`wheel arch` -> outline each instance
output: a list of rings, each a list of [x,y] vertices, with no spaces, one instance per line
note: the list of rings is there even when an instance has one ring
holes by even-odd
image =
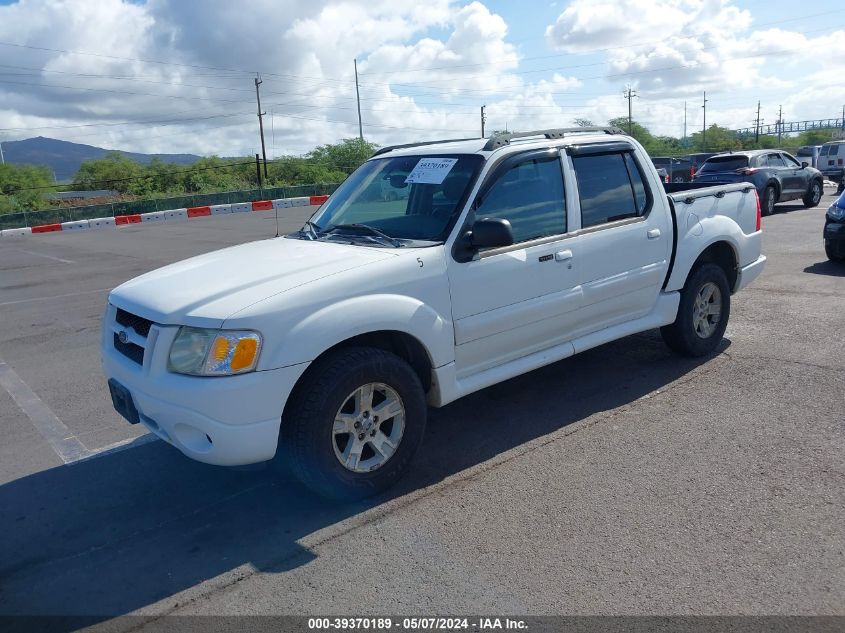
[[[770,177],[764,185],[763,188],[763,192],[769,186],[774,187],[776,195],[775,202],[777,203],[779,199],[782,190],[780,182],[775,178]]]
[[[727,241],[721,240],[711,244],[699,255],[690,268],[686,276],[687,280],[691,274],[700,266],[705,263],[714,263],[722,268],[727,278],[729,287],[733,293],[738,277],[738,259],[737,254],[733,246]]]
[[[433,362],[428,351],[422,342],[414,336],[406,332],[398,330],[378,330],[355,335],[338,342],[321,352],[300,376],[291,390],[291,394],[284,406],[284,410],[295,400],[294,396],[302,385],[306,382],[314,371],[318,371],[322,360],[330,356],[339,350],[354,347],[368,347],[378,349],[392,353],[407,362],[419,379],[425,393],[428,394],[433,385]]]

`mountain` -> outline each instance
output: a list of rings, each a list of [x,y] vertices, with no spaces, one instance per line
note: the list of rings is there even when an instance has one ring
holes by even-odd
[[[57,182],[68,181],[74,176],[83,161],[103,158],[110,150],[98,147],[39,136],[18,141],[7,141],[2,143],[3,154],[6,162],[12,164],[46,165],[54,171]],[[191,154],[144,154],[116,150],[129,158],[142,164],[147,164],[154,158],[158,158],[165,162],[171,162],[188,166],[201,158]]]

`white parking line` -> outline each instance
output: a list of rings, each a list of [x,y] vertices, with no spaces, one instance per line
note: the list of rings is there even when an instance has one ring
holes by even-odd
[[[27,299],[16,300],[4,302],[0,302],[0,306],[14,305],[18,304],[64,298],[88,294],[98,293],[112,290],[112,288],[99,289],[58,295],[54,295],[43,297],[39,297]]]
[[[74,261],[61,258],[53,256],[27,250],[23,249],[16,249],[20,252],[49,259],[63,263],[71,264],[75,264]]]
[[[145,444],[158,438],[151,433],[93,450],[87,448],[58,417],[16,373],[7,363],[0,359],[0,383],[31,422],[36,429],[47,441],[51,447],[64,464],[71,464],[91,458],[124,450]]]

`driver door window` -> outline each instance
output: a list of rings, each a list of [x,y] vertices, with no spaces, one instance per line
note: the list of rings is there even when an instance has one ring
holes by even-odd
[[[515,244],[544,237],[566,233],[566,214],[562,173],[559,159],[556,154],[554,157],[529,160],[514,165],[500,176],[484,196],[475,213],[477,218],[496,218],[507,219],[511,224]]]

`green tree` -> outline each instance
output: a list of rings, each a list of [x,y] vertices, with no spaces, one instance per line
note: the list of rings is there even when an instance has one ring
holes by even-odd
[[[358,167],[374,153],[378,146],[367,141],[357,138],[343,139],[340,143],[323,145],[317,147],[306,155],[307,159],[312,162],[348,172]]]
[[[691,135],[693,143],[693,148],[692,152],[715,152],[742,149],[743,143],[735,132],[726,128],[714,124],[707,128],[706,136],[701,132],[696,132]]]
[[[0,212],[10,212],[34,210],[44,206],[44,194],[50,192],[53,178],[51,170],[45,166],[2,164],[0,168]]]
[[[122,193],[130,193],[133,187],[133,180],[143,175],[144,167],[119,152],[109,152],[103,159],[84,161],[74,178],[73,187],[77,189],[86,190],[112,189]]]

